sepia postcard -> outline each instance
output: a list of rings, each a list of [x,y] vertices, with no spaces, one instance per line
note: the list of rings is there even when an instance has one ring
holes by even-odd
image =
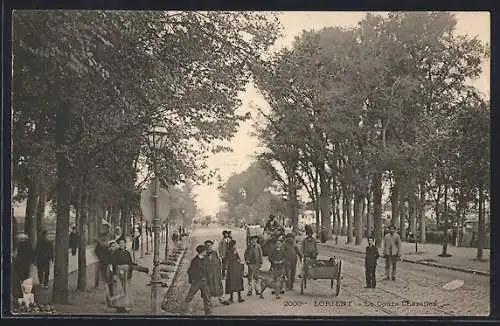
[[[116,315],[121,316],[383,316],[486,316],[490,315],[490,17],[488,12],[289,12],[13,10],[12,21],[12,211],[11,314],[18,316]]]

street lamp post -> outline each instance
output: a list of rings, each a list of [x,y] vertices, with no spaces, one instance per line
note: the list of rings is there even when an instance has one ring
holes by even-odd
[[[160,288],[162,283],[159,272],[160,258],[159,260],[160,244],[160,235],[161,223],[158,206],[158,201],[160,189],[160,185],[158,169],[156,157],[156,149],[162,149],[162,140],[164,139],[165,133],[155,128],[151,133],[153,146],[155,151],[153,160],[154,168],[153,189],[152,193],[153,207],[152,214],[153,212],[152,220],[153,242],[153,269],[151,279],[151,283],[152,313],[157,314],[161,311],[161,305],[159,295]]]

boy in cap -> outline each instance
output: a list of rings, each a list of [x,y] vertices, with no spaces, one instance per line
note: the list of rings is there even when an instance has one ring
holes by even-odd
[[[394,225],[389,226],[389,232],[385,235],[384,240],[384,252],[385,262],[386,280],[389,280],[389,273],[392,268],[391,278],[394,282],[396,274],[396,265],[401,256],[401,240],[399,234],[395,232],[396,229]]]
[[[368,241],[368,246],[366,247],[365,262],[366,288],[375,288],[376,284],[376,278],[375,273],[377,264],[377,260],[379,257],[378,249],[374,244],[374,238],[369,236]]]
[[[250,245],[246,249],[244,254],[244,258],[246,263],[248,267],[248,276],[247,276],[249,288],[247,295],[251,297],[254,287],[255,289],[256,295],[260,295],[259,288],[260,288],[258,276],[258,272],[263,264],[263,255],[261,246],[258,243],[258,236],[252,236]]]
[[[286,290],[293,290],[293,287],[295,279],[297,262],[298,258],[302,261],[302,254],[296,244],[295,239],[292,233],[286,234],[285,250],[286,254],[285,255],[286,259],[285,268],[287,283]]]
[[[200,291],[202,296],[205,314],[211,314],[210,303],[209,289],[207,283],[207,279],[208,271],[206,258],[207,250],[206,246],[202,245],[198,245],[196,248],[197,255],[192,259],[188,271],[188,280],[190,284],[190,287],[184,301],[183,311],[187,306],[193,299],[195,294]]]

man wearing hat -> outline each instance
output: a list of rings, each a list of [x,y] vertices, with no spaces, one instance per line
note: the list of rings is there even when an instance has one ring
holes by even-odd
[[[219,256],[222,262],[222,276],[224,279],[226,272],[227,267],[226,260],[226,256],[229,245],[229,241],[231,240],[229,233],[229,231],[225,230],[222,233],[223,237],[219,242],[218,250]]]
[[[221,270],[222,270],[221,261],[217,252],[213,250],[213,240],[205,240],[204,244],[207,250],[206,256],[207,270],[207,285],[209,292],[210,297],[219,298],[219,302],[222,304],[227,305],[230,304],[225,300],[223,298],[224,291],[223,290]]]
[[[401,256],[401,240],[399,234],[395,232],[396,229],[394,225],[389,226],[389,232],[385,235],[384,240],[384,250],[385,264],[386,280],[389,280],[389,273],[392,267],[391,279],[394,281],[396,276],[396,265]]]
[[[248,267],[248,276],[247,276],[249,288],[247,295],[250,296],[252,295],[254,288],[255,288],[256,295],[260,295],[260,286],[258,277],[258,273],[263,263],[263,255],[261,246],[258,243],[258,236],[252,236],[250,245],[246,249],[244,254],[244,258],[246,263]]]
[[[273,274],[274,290],[274,294],[276,295],[276,299],[280,299],[280,294],[283,293],[283,281],[285,277],[285,266],[286,254],[285,249],[283,245],[283,239],[282,235],[276,239],[276,243],[269,256],[269,260],[271,263],[271,270]]]
[[[286,236],[285,246],[286,258],[285,270],[287,278],[287,283],[286,290],[293,290],[294,280],[295,282],[296,269],[298,258],[302,259],[302,254],[295,241],[294,235],[292,233],[288,233]]]

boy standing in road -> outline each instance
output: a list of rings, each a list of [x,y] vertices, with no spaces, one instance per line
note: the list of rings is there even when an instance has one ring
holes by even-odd
[[[263,264],[263,255],[261,246],[258,243],[258,237],[254,235],[251,239],[251,243],[246,249],[244,256],[245,261],[248,267],[248,276],[247,276],[249,288],[247,295],[251,297],[254,287],[256,295],[260,295],[260,288],[258,276],[258,272]]]
[[[375,288],[376,284],[376,276],[375,274],[377,262],[379,255],[377,247],[374,245],[374,241],[373,237],[368,237],[368,246],[366,247],[365,264],[366,288]]]
[[[302,259],[302,254],[299,249],[295,242],[294,236],[290,233],[286,235],[285,251],[286,253],[286,259],[285,270],[287,279],[287,283],[286,290],[293,290],[293,287],[295,279],[297,262],[298,258]]]
[[[188,270],[188,280],[190,284],[190,287],[184,301],[184,305],[182,310],[185,311],[188,305],[193,299],[195,294],[200,291],[203,299],[204,309],[207,315],[211,314],[210,303],[209,291],[207,283],[207,278],[208,272],[206,260],[206,254],[207,250],[204,245],[198,245],[196,248],[197,255],[192,259],[190,266]]]

